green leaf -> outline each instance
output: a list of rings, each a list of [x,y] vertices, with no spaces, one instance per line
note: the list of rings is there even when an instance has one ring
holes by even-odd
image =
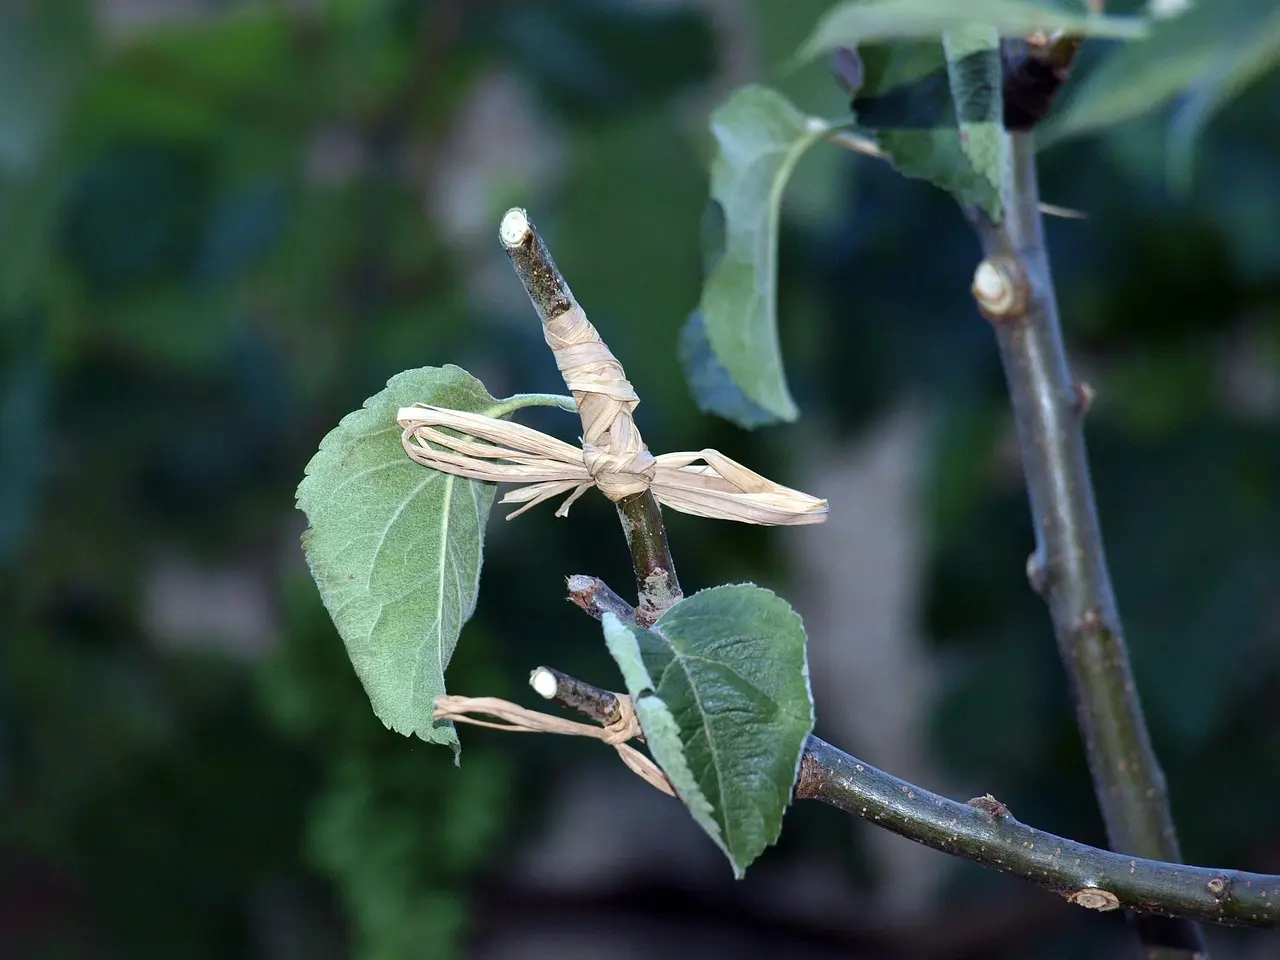
[[[649,630],[607,614],[604,621],[605,642],[621,670],[651,753],[695,818],[728,857],[738,878],[767,845],[776,843],[814,717],[802,620],[785,601],[763,588],[744,583],[707,589],[677,602]]]
[[[1002,219],[1001,186],[1007,166],[1007,137],[1003,128],[1003,106],[1002,93],[1003,69],[998,31],[984,26],[967,26],[944,34],[942,41],[947,63],[949,83],[954,103],[962,153],[968,160],[975,176],[990,187],[983,205],[994,221]]]
[[[1242,88],[1227,79],[1235,75],[1247,82],[1275,63],[1279,53],[1275,38],[1280,25],[1273,5],[1247,0],[1218,0],[1196,4],[1180,16],[1155,23],[1148,40],[1124,48],[1104,61],[1084,79],[1039,137],[1042,145],[1116,126],[1163,105],[1199,83],[1225,83],[1223,90],[1228,97]]]
[[[1002,104],[1000,84],[990,85],[991,71],[999,69],[999,57],[994,51],[976,50],[960,58],[949,58],[942,41],[872,44],[860,49],[863,83],[851,103],[859,128],[872,133],[894,168],[908,178],[923,179],[951,193],[962,205],[983,207],[998,219],[1000,212],[999,187],[1004,146],[1000,120]],[[966,40],[957,35],[953,42],[958,52],[976,41],[971,33]],[[962,126],[972,139],[976,131],[979,140],[966,144]],[[953,97],[952,84],[957,84],[961,98]]]
[[[718,147],[711,174],[711,197],[722,208],[725,224],[725,250],[705,281],[700,306],[706,336],[716,360],[749,401],[766,411],[775,420],[795,421],[798,414],[783,371],[776,316],[778,235],[782,194],[791,172],[807,148],[830,132],[827,123],[804,115],[774,90],[747,85],[713,112],[710,126]]]
[[[937,38],[948,32],[977,26],[993,29],[1001,36],[1022,37],[1040,31],[1049,32],[1064,31],[1085,36],[1136,39],[1146,35],[1147,25],[1143,19],[1076,14],[1023,0],[853,0],[833,6],[819,21],[796,55],[796,60],[807,61],[840,48],[878,41]]]
[[[768,411],[751,401],[733,381],[715,355],[707,337],[702,314],[696,310],[691,313],[679,334],[677,352],[691,393],[700,411],[717,415],[747,429],[774,423],[777,419]]]
[[[1217,61],[1212,69],[1199,79],[1190,97],[1176,110],[1171,123],[1169,141],[1169,178],[1177,188],[1185,192],[1190,186],[1193,170],[1192,156],[1195,143],[1216,114],[1229,102],[1280,64],[1280,11],[1275,11],[1258,28],[1245,43]]]
[[[831,4],[831,0],[792,0],[781,4],[774,0],[748,0],[742,6],[753,27],[752,43],[757,61],[764,64],[783,64],[792,55],[818,18]],[[849,157],[845,151],[823,149],[805,154],[803,175],[792,178],[786,190],[787,213],[802,223],[820,223],[830,218],[833,212],[833,197],[843,196],[848,183]],[[771,87],[794,104],[803,104],[807,113],[824,118],[839,116],[846,108],[848,99],[839,85],[832,83],[830,70],[818,65],[817,69],[774,70],[769,82]]]
[[[298,489],[298,504],[310,521],[303,543],[312,575],[378,718],[395,731],[459,749],[453,725],[432,723],[433,701],[445,692],[444,675],[461,630],[475,609],[482,558],[484,528],[496,487],[435,471],[412,462],[403,450],[395,411],[416,401],[477,413],[506,412],[473,376],[453,365],[402,372],[324,438]]]

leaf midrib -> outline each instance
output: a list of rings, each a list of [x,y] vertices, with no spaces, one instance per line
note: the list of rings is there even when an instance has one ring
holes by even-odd
[[[673,655],[672,664],[663,670],[663,675],[659,680],[659,687],[665,679],[666,671],[678,664],[687,679],[705,730],[716,776],[719,800],[719,812],[726,845],[736,862],[735,847],[731,837],[731,820],[725,808],[726,797],[723,772],[721,767],[720,758],[712,733],[710,719],[704,707],[694,678],[684,663],[685,656],[666,634],[662,633],[655,625],[654,629],[667,643]]]
[[[668,671],[678,666],[687,680],[703,723],[719,789],[720,805],[719,812],[725,835],[726,844],[732,853],[734,846],[730,836],[731,822],[733,818],[729,817],[725,809],[726,797],[720,756],[715,746],[709,717],[703,706],[694,677],[686,665],[686,661],[698,661],[720,667],[739,679],[746,686],[774,705],[781,707],[780,701],[762,689],[753,681],[728,662],[680,650],[669,637],[655,626],[653,630],[665,639],[672,654],[672,662],[664,668],[658,680],[658,687],[662,685]],[[807,723],[806,717],[799,716],[784,708],[783,713],[791,719]]]
[[[442,474],[446,477],[440,543],[440,552],[437,566],[438,574],[438,587],[435,626],[435,634],[439,639],[436,645],[437,660],[441,676],[444,670],[443,657],[443,633],[442,629],[444,586],[444,568],[448,547],[448,533],[450,525],[453,491],[456,478],[453,474]],[[430,638],[425,633],[415,652],[410,689],[410,704],[416,703],[416,688],[421,669],[421,651]]]

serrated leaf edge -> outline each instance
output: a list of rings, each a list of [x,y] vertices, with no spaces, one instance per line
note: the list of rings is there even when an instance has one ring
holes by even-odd
[[[643,662],[640,649],[631,628],[646,629],[633,624],[625,624],[612,613],[606,613],[602,620],[607,646],[623,674],[624,683],[632,694],[637,713],[654,757],[668,776],[681,800],[729,859],[737,879],[741,879],[748,864],[741,864],[730,848],[728,835],[722,834],[715,816],[715,809],[702,791],[688,766],[678,728],[670,709],[655,691],[657,685]],[[645,722],[646,710],[659,710],[662,716],[672,724],[679,750],[672,762],[678,765],[674,771],[668,768],[668,760],[657,755],[666,748],[655,746]],[[671,608],[668,613],[684,602],[702,595],[747,588],[781,601],[798,625],[808,644],[802,617],[787,600],[768,588],[747,582],[705,588],[684,598]],[[804,682],[809,715],[805,718],[810,734],[816,720],[809,662],[806,648],[803,652],[801,674]],[[808,737],[801,741],[793,768],[790,796],[783,806],[784,814],[793,797],[794,785],[798,779]],[[712,749],[717,778],[724,796],[724,781],[716,751]],[[705,727],[709,730],[709,722],[697,694],[695,685],[691,683]],[[661,629],[662,617],[649,630],[671,643]],[[777,842],[777,835],[765,845],[770,846]],[[686,776],[688,787],[678,780]],[[656,704],[642,710],[642,704]]]
[[[743,870],[728,847],[715,818],[714,808],[698,784],[688,764],[676,721],[667,704],[654,691],[656,685],[644,664],[640,649],[631,628],[644,629],[632,624],[625,623],[612,613],[606,612],[602,622],[607,647],[622,673],[649,748],[678,795],[696,821],[721,849],[732,864],[736,876],[741,877]],[[667,750],[667,745],[673,742],[677,748],[672,752]]]
[[[393,385],[399,377],[431,367],[404,370],[388,379],[383,388],[365,399],[360,408],[348,412],[321,440],[304,469],[304,475],[295,491],[295,504],[309,520],[301,539],[305,560],[313,582],[320,583],[310,544],[313,534],[308,507],[316,461],[332,449],[332,445],[341,442],[340,433],[344,428],[352,429],[352,422],[367,412]],[[455,763],[460,762],[460,744],[454,724],[449,721],[414,724],[408,727],[384,720],[375,709],[375,714],[387,729],[405,736],[416,736],[425,742],[453,747]],[[440,565],[443,570],[449,549],[449,530],[451,526],[456,484],[464,478],[424,468],[428,473],[399,506],[393,515],[392,522],[433,478],[430,473],[440,473],[444,483]],[[496,400],[479,412],[483,415],[504,419],[526,406],[565,406],[565,399],[535,393]],[[459,642],[466,624],[474,614],[478,601],[485,546],[482,526],[474,582],[469,585],[472,602],[459,610],[459,628],[449,657]],[[443,678],[446,668],[442,623],[444,615],[444,587],[439,592],[434,622],[440,638],[436,646],[438,668]],[[464,376],[484,387],[477,377],[456,364],[445,364],[434,368],[449,376]],[[467,480],[478,520],[481,509],[479,492],[492,484]],[[410,698],[414,696],[422,668],[420,658],[415,656],[410,681]],[[327,598],[321,590],[322,602],[337,632],[337,613],[343,608],[331,609]],[[384,433],[401,432],[394,423],[383,430],[376,430],[363,436],[366,441]],[[364,474],[346,478],[331,491],[330,498]],[[423,733],[428,729],[439,734],[439,738],[431,739]],[[429,633],[423,636],[418,648],[432,640]],[[394,460],[373,469],[396,465]],[[459,584],[459,597],[463,594]]]

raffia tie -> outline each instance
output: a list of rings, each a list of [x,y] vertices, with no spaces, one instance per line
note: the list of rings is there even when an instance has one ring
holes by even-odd
[[[544,324],[544,336],[552,351],[565,383],[577,402],[583,428],[582,460],[588,475],[610,500],[616,501],[648,489],[656,474],[656,461],[644,443],[634,421],[633,412],[640,401],[622,367],[577,305]]]
[[[619,718],[612,724],[601,726],[577,722],[531,710],[499,698],[444,695],[436,699],[433,720],[447,720],[513,732],[539,732],[594,738],[613,746],[626,766],[654,787],[671,796],[677,796],[670,782],[652,759],[629,744],[632,739],[644,739],[630,696],[615,693],[619,708]],[[483,715],[494,719],[484,720]]]
[[[502,503],[523,503],[508,519],[554,496],[570,494],[555,513],[564,517],[574,501],[593,485],[614,502],[649,489],[661,504],[692,515],[764,525],[792,525],[824,522],[829,508],[826,501],[775,483],[713,449],[653,456],[641,438],[632,413],[640,401],[621,366],[577,305],[544,323],[544,334],[566,383],[576,400],[583,427],[581,449],[517,423],[425,404],[402,408],[397,413],[404,449],[415,462],[440,471],[489,482],[525,484],[503,496]]]

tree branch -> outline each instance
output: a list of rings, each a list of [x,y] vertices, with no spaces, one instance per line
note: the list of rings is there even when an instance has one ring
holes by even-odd
[[[638,589],[638,604],[635,610],[636,621],[643,626],[650,626],[682,596],[667,538],[659,504],[651,491],[646,491],[621,500],[616,504],[633,561],[633,567]]]
[[[566,579],[569,601],[598,620],[602,618],[604,612],[611,612],[624,621],[636,619],[636,613],[633,607],[599,578],[582,575],[572,575]]]
[[[1196,919],[1219,924],[1274,927],[1280,919],[1280,876],[1203,868],[1138,858],[1092,847],[1034,829],[1017,821],[1004,806],[990,796],[959,803],[919,788],[864,763],[815,737],[810,738],[803,757],[795,797],[823,801],[927,846],[1024,879],[1067,896],[1071,902],[1093,909],[1131,909],[1142,913]],[[1201,951],[1198,928],[1190,927],[1196,940],[1166,941],[1160,945]]]
[[[1040,831],[1016,821],[1005,806],[989,795],[961,804],[899,779],[857,759],[814,736],[809,737],[802,759],[794,798],[818,800],[858,816],[878,826],[932,848],[1026,880],[1066,896],[1072,903],[1096,910],[1131,909],[1151,916],[1201,919],[1218,924],[1271,927],[1280,922],[1280,876],[1185,866],[1142,859],[1095,848]],[[543,695],[605,724],[617,714],[616,697],[610,692],[544,667],[535,672],[533,686]],[[1176,940],[1186,925],[1164,925],[1169,936],[1161,945],[1197,950],[1198,940]],[[539,686],[538,673],[554,674],[556,682]],[[599,620],[605,609],[583,607]],[[584,577],[610,592],[600,580]],[[1188,928],[1198,939],[1198,928]]]
[[[612,612],[623,621],[637,622],[633,610],[628,609],[624,600],[600,578],[583,575],[574,575],[567,579],[569,590],[568,599],[596,620],[601,620],[606,612]]]
[[[580,713],[604,726],[618,722],[621,712],[617,697],[611,692],[579,680],[554,668],[540,666],[531,673],[530,684],[539,695]]]
[[[1168,802],[1164,777],[1151,745],[1132,674],[1108,570],[1092,488],[1082,425],[1089,392],[1074,382],[1069,371],[1038,202],[1034,144],[1030,132],[1010,134],[1011,170],[1004,189],[1004,221],[996,225],[980,210],[971,215],[987,257],[975,275],[974,294],[980,309],[993,323],[1010,394],[1037,541],[1027,569],[1033,586],[1046,599],[1073,696],[1089,764],[1111,847],[1120,853],[1173,863],[1181,858]],[[1144,943],[1169,940],[1158,931],[1141,930]],[[1191,943],[1195,931],[1186,931],[1180,939]]]
[[[660,506],[650,489],[617,501],[616,507],[632,557],[639,597],[635,612],[638,621],[647,627],[682,596],[662,519]],[[526,219],[520,217],[522,230],[518,236],[501,236],[502,243],[543,324],[572,309],[576,302],[570,289],[540,235]]]

